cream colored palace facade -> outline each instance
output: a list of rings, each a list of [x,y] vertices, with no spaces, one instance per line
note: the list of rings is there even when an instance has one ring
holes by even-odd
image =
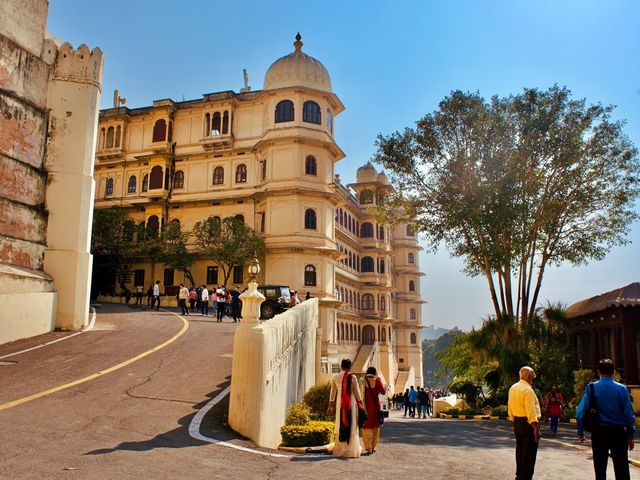
[[[239,216],[262,236],[268,248],[259,281],[263,284],[288,285],[302,296],[308,291],[321,302],[321,370],[326,373],[338,371],[341,358],[354,358],[354,373],[361,373],[370,365],[376,366],[394,391],[422,383],[420,296],[418,257],[419,246],[409,224],[400,224],[392,231],[388,225],[377,225],[369,211],[391,188],[385,176],[368,164],[358,170],[356,183],[345,187],[334,173],[334,165],[345,156],[334,140],[334,120],[345,108],[332,89],[329,74],[320,62],[302,52],[300,37],[296,37],[295,51],[272,64],[265,76],[263,90],[253,91],[245,86],[238,94],[232,91],[204,94],[202,99],[178,102],[169,99],[154,101],[152,106],[132,109],[120,107],[116,97],[114,107],[100,112],[95,169],[95,207],[125,206],[133,222],[157,228],[177,219],[184,230],[210,216]],[[145,289],[157,280],[169,285],[185,282],[180,272],[165,272],[163,266],[141,263],[131,266],[137,272],[130,285],[144,281]],[[217,284],[222,281],[211,261],[202,259],[191,268],[197,283]],[[247,275],[240,266],[234,273],[233,284],[246,284]]]

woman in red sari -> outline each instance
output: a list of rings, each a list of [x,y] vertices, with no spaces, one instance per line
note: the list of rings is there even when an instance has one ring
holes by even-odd
[[[379,399],[379,395],[386,395],[386,390],[377,374],[375,367],[368,367],[364,382],[364,401],[367,414],[367,419],[364,423],[362,437],[365,450],[370,454],[375,453],[375,448],[379,440],[381,423],[380,418],[381,408]]]

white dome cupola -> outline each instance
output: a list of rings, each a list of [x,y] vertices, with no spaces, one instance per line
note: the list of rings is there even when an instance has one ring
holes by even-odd
[[[270,90],[289,87],[306,87],[331,93],[332,91],[331,81],[327,69],[316,59],[302,52],[302,47],[301,36],[298,32],[294,43],[295,51],[275,61],[268,70],[265,76],[263,90]]]

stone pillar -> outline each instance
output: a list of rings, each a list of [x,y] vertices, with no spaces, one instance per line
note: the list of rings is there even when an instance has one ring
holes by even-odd
[[[103,65],[103,56],[99,47],[91,51],[83,44],[76,50],[68,43],[64,43],[59,49],[49,86],[46,105],[49,110],[49,138],[45,162],[48,178],[45,199],[45,206],[49,214],[47,229],[47,248],[45,252],[44,270],[54,278],[54,287],[58,293],[56,317],[56,327],[66,329],[78,329],[86,324],[88,317],[92,257],[90,253],[90,244],[95,185],[93,174],[97,132],[97,124]]]

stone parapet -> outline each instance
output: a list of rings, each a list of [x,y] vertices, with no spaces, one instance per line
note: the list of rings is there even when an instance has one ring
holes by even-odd
[[[307,390],[316,383],[316,341],[319,313],[318,300],[313,298],[267,321],[257,324],[246,322],[238,324],[234,339],[234,344],[229,412],[229,424],[233,429],[251,439],[260,447],[275,448],[281,443],[280,428],[284,425],[287,409],[293,402],[300,401]]]

